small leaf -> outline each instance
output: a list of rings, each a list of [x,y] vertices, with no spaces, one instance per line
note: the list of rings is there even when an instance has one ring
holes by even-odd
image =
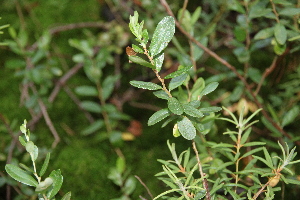
[[[130,84],[135,87],[144,89],[153,90],[158,90],[163,88],[161,86],[151,82],[135,81],[130,81]]]
[[[300,8],[295,8],[291,7],[289,8],[283,8],[283,9],[279,11],[279,15],[291,16],[300,14]]]
[[[129,56],[129,58],[128,56],[129,60],[135,63],[139,64],[143,66],[148,67],[152,69],[156,69],[156,67],[150,63],[143,59],[138,56]]]
[[[159,72],[161,69],[164,59],[164,53],[159,53],[161,54],[156,55],[153,60],[154,61],[154,65],[155,65],[157,71]]]
[[[131,177],[128,177],[123,186],[122,191],[128,196],[130,196],[132,194],[136,187],[136,180],[133,176],[129,176]]]
[[[203,78],[199,77],[201,78],[198,78],[193,86],[192,90],[191,91],[191,99],[192,101],[197,100],[198,100],[199,96],[200,98],[200,93],[203,89],[205,87],[205,83]]]
[[[143,55],[144,51],[141,47],[140,47],[134,44],[132,44],[132,49],[136,52],[138,53],[142,53]],[[146,29],[145,28],[145,30],[146,30]]]
[[[46,190],[48,188],[53,184],[53,179],[49,177],[48,177],[43,181],[41,181],[38,185],[35,190],[37,193],[41,193],[41,192]]]
[[[274,32],[274,27],[270,27],[272,28],[266,28],[259,31],[254,37],[255,40],[261,40],[269,38],[273,36]]]
[[[83,128],[85,129],[81,131],[81,134],[87,136],[85,135],[89,135],[93,133],[94,133],[99,130],[105,125],[104,121],[100,119],[101,120],[98,120],[94,122],[85,128]]]
[[[70,200],[71,198],[71,192],[69,192],[65,194],[61,200]]]
[[[102,111],[101,106],[99,104],[92,101],[82,101],[81,103],[81,107],[86,110],[90,112],[99,113],[103,112]]]
[[[168,107],[171,112],[177,115],[181,115],[183,112],[183,108],[181,104],[175,97],[172,97],[168,99]]]
[[[172,113],[168,110],[170,109],[165,108],[165,109],[160,110],[156,112],[149,118],[148,122],[148,126],[150,126],[155,124],[169,116]]]
[[[168,100],[166,99],[170,98],[167,93],[163,90],[158,90],[160,91],[156,91],[152,93],[157,97],[161,99],[163,99]]]
[[[217,82],[213,82],[209,83],[201,92],[200,95],[202,96],[203,94],[203,96],[208,94],[212,92],[218,87],[219,83]]]
[[[284,45],[286,43],[287,37],[287,32],[285,26],[279,23],[277,24],[276,25],[274,31],[274,35],[276,40],[280,45]]]
[[[169,84],[169,89],[170,91],[178,87],[183,84],[188,76],[188,74],[183,74],[181,75],[171,79],[170,83]]]
[[[115,83],[118,79],[119,81],[120,75],[110,75],[106,76],[102,84],[103,91],[102,92],[103,99],[106,100],[109,98],[114,88],[115,84]]]
[[[196,136],[196,130],[192,123],[187,117],[183,117],[183,119],[179,121],[178,121],[177,125],[178,123],[178,128],[181,134],[185,139],[190,140],[194,139]]]
[[[189,104],[185,104],[183,105],[184,111],[185,113],[193,117],[195,117],[199,118],[204,116],[202,112],[197,109]]]
[[[281,124],[282,126],[283,127],[291,123],[295,120],[295,118],[299,116],[299,110],[300,110],[298,106],[294,106],[292,109],[287,112],[284,116]]]
[[[50,152],[48,152],[46,156],[45,160],[40,171],[39,177],[40,175],[40,177],[43,176],[47,169],[49,163],[50,157]]]
[[[187,67],[181,66],[179,66],[177,71],[173,72],[165,77],[163,78],[166,79],[173,78],[179,76],[183,74],[185,74],[189,71],[192,66]]]
[[[25,147],[26,145],[26,143],[23,137],[21,136],[19,136],[19,140],[21,144]]]
[[[62,177],[61,172],[59,169],[57,170],[52,171],[50,175],[48,176],[53,179],[53,186],[49,192],[47,193],[47,197],[50,199],[54,197],[57,194],[61,187],[63,182],[63,175]]]
[[[149,48],[150,54],[153,57],[162,52],[166,47],[171,40],[175,32],[175,21],[173,17],[171,16],[166,16],[168,17],[164,17],[158,24],[154,32],[151,43]]]
[[[33,177],[28,174],[23,170],[20,168],[16,166],[11,164],[7,164],[5,167],[6,172],[14,179],[26,185],[37,187],[38,183]]]
[[[79,86],[75,88],[75,93],[82,96],[98,96],[98,92],[96,88],[97,87],[91,86],[83,85],[85,86]]]
[[[213,106],[213,107],[200,108],[199,111],[206,113],[207,112],[218,112],[223,109],[221,107],[217,107]]]

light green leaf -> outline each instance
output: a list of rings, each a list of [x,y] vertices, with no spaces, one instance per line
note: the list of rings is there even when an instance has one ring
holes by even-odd
[[[26,146],[26,142],[22,136],[19,136],[19,140],[21,144],[25,147]]]
[[[199,77],[201,78],[198,78],[193,86],[192,90],[191,91],[191,98],[192,102],[194,100],[198,100],[199,96],[200,98],[200,93],[203,89],[205,87],[205,83],[203,78]]]
[[[96,88],[97,87],[91,86],[83,85],[85,86],[79,86],[75,88],[75,93],[82,96],[98,96],[98,92]]]
[[[171,40],[175,32],[175,21],[173,17],[169,16],[165,17],[158,23],[158,24],[154,32],[151,43],[149,48],[150,54],[153,57],[162,52]]]
[[[219,83],[217,82],[213,82],[209,83],[201,92],[200,95],[203,96],[208,94],[212,92],[218,87]]]
[[[202,9],[199,5],[194,12],[191,17],[191,23],[192,25],[195,24],[200,17]]]
[[[280,45],[284,45],[287,39],[287,32],[285,26],[279,23],[277,24],[276,25],[274,31],[274,35],[276,40]]]
[[[289,8],[283,8],[283,9],[279,11],[279,15],[291,16],[300,14],[300,8],[291,7]]]
[[[35,190],[35,192],[40,193],[44,191],[50,187],[53,183],[53,179],[49,177],[48,177],[43,181],[41,181],[38,185]]]
[[[126,180],[124,185],[123,188],[122,188],[126,195],[130,196],[132,194],[136,187],[136,179],[132,176],[131,176],[126,179],[128,180]]]
[[[253,146],[265,145],[267,143],[263,142],[248,142],[250,143],[246,143],[243,145],[244,147]]]
[[[23,170],[20,168],[16,166],[11,164],[7,164],[5,167],[6,172],[14,179],[26,185],[37,187],[38,183],[33,177],[28,174]]]
[[[59,169],[57,170],[52,171],[50,175],[48,176],[53,179],[53,186],[49,192],[47,193],[47,197],[50,199],[54,197],[57,194],[61,187],[63,182],[63,175],[62,177],[61,172]]]
[[[177,115],[181,115],[183,112],[183,108],[181,104],[175,97],[172,97],[168,99],[168,107],[171,112]]]
[[[169,84],[169,89],[170,91],[178,87],[183,84],[188,76],[188,74],[183,74],[181,75],[171,79],[170,83]]]
[[[271,28],[266,28],[259,31],[254,37],[255,40],[260,40],[269,38],[273,36],[274,34],[274,27],[269,27]]]
[[[200,108],[199,111],[204,112],[218,112],[223,109],[221,107],[217,107],[213,106],[212,107]]]
[[[103,99],[106,100],[109,98],[114,88],[115,83],[120,77],[120,75],[107,75],[102,84],[103,92],[102,90]]]
[[[148,126],[154,125],[155,124],[159,122],[169,116],[172,113],[168,110],[170,109],[165,108],[165,109],[160,110],[156,112],[149,118],[148,122]]]
[[[50,152],[48,152],[46,156],[45,160],[40,171],[39,177],[40,175],[40,177],[43,176],[47,169],[49,163],[50,157]]]
[[[292,109],[287,112],[284,116],[281,124],[282,126],[283,127],[291,123],[295,120],[295,118],[299,116],[299,110],[300,112],[299,106],[294,106]]]
[[[161,86],[151,82],[135,81],[130,81],[130,84],[135,87],[144,89],[153,90],[158,90],[163,88]]]
[[[99,104],[92,101],[82,101],[81,103],[81,107],[86,110],[90,112],[99,113],[103,112],[102,111],[101,106]]]
[[[100,119],[101,120],[98,120],[94,122],[83,130],[81,132],[82,135],[89,135],[93,133],[94,133],[99,130],[105,125],[104,121]]]
[[[183,105],[184,111],[185,113],[193,117],[195,117],[199,118],[204,116],[202,112],[197,109],[189,104],[185,104]]]
[[[70,200],[71,198],[71,192],[69,192],[65,194],[61,200]]]
[[[196,136],[196,130],[192,123],[187,117],[183,117],[183,119],[179,121],[178,121],[177,125],[178,123],[178,128],[181,134],[185,139],[190,140],[194,139]]]
[[[140,53],[142,53],[143,55],[144,51],[141,47],[140,47],[134,44],[132,44],[132,48],[135,52]]]
[[[142,57],[136,56],[129,56],[129,60],[135,63],[139,64],[143,66],[148,67],[152,69],[156,69],[156,67],[150,63],[141,58]]]

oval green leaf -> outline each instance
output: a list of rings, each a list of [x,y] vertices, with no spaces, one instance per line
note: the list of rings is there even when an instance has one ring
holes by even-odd
[[[161,86],[151,82],[135,81],[130,81],[130,84],[135,87],[144,89],[153,90],[158,90],[163,88]]]
[[[276,25],[274,31],[274,35],[276,40],[280,45],[284,45],[287,39],[287,32],[285,26],[279,23],[277,24]]]
[[[213,82],[209,83],[201,92],[200,95],[203,96],[208,94],[212,92],[218,87],[219,83],[217,82]]]
[[[196,130],[192,123],[187,117],[183,117],[183,119],[179,121],[178,121],[177,125],[178,123],[178,128],[181,134],[185,139],[190,140],[194,139],[196,135]]]
[[[82,101],[81,103],[81,107],[86,110],[92,112],[97,113],[101,113],[102,111],[101,106],[97,103],[90,101]]]
[[[166,16],[168,17],[164,17],[158,24],[154,32],[151,43],[149,48],[150,54],[153,57],[162,52],[171,40],[175,32],[175,21],[173,17],[171,16]]]
[[[97,87],[84,85],[83,86],[79,86],[75,88],[75,93],[82,96],[98,96],[98,92],[96,88]]]
[[[159,122],[167,117],[171,114],[169,110],[166,108],[161,110],[160,110],[156,112],[149,118],[148,122],[148,126],[154,125],[155,124]]]
[[[185,104],[183,105],[184,111],[185,113],[193,117],[197,117],[199,118],[204,116],[203,113],[191,105],[189,104]]]
[[[184,112],[182,105],[175,97],[172,97],[168,99],[168,107],[171,112],[177,115],[179,115],[183,114],[183,110]]]
[[[181,75],[176,77],[172,79],[171,80],[169,85],[169,89],[170,91],[178,87],[183,84],[188,76],[188,74],[183,74]]]
[[[33,177],[28,174],[23,170],[20,168],[16,166],[11,164],[7,164],[5,167],[6,172],[14,179],[26,185],[37,187],[38,183]]]

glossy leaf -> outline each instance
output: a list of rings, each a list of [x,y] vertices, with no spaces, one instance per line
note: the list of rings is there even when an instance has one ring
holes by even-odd
[[[183,117],[183,119],[179,121],[178,121],[177,125],[178,123],[178,128],[180,132],[180,133],[185,139],[190,140],[194,139],[196,136],[196,130],[192,123],[187,117]]]
[[[188,76],[188,74],[183,74],[181,75],[171,79],[170,83],[169,84],[169,89],[170,91],[178,87],[183,84]]]
[[[199,118],[204,116],[202,112],[197,109],[189,104],[185,104],[183,105],[184,111],[185,113],[193,117],[195,117]]]
[[[151,68],[152,69],[156,69],[156,67],[150,63],[138,56],[129,56],[129,60],[133,62],[134,63],[140,64],[140,65]]]
[[[75,93],[82,96],[97,96],[98,94],[98,92],[96,88],[97,87],[91,86],[83,85],[85,86],[79,86],[75,88]]]
[[[154,32],[151,43],[149,48],[150,54],[153,57],[162,52],[166,47],[171,40],[175,32],[175,21],[173,17],[171,16],[166,16],[168,17],[164,17],[158,24]]]
[[[38,184],[38,182],[31,176],[23,170],[17,166],[11,164],[7,164],[5,167],[6,172],[14,179],[26,185],[32,186],[36,187]]]
[[[274,31],[274,35],[276,40],[280,45],[284,45],[287,39],[287,31],[284,25],[283,25],[279,23],[277,24],[276,25]]]
[[[48,176],[53,179],[53,186],[49,192],[47,193],[47,197],[50,199],[54,197],[57,194],[61,187],[63,182],[63,175],[62,177],[61,172],[59,169],[57,170],[52,171],[50,175]]]
[[[92,101],[82,101],[81,103],[81,107],[86,110],[92,112],[97,113],[101,113],[102,111],[101,106],[99,104]]]
[[[130,81],[130,84],[135,87],[149,90],[158,90],[163,88],[161,86],[151,82],[137,81]]]
[[[47,170],[50,158],[50,152],[48,152],[46,156],[45,160],[40,171],[39,177],[40,175],[40,177],[43,176],[46,171]]]
[[[166,99],[170,98],[167,93],[163,90],[158,90],[160,91],[156,91],[152,93],[157,97],[161,99],[163,99],[168,100]]]
[[[168,99],[168,107],[171,112],[177,115],[179,115],[183,114],[183,108],[181,104],[175,97],[172,97]]]
[[[155,124],[159,122],[169,116],[172,113],[168,110],[170,109],[165,108],[165,109],[160,110],[156,112],[149,118],[148,122],[148,126],[154,125]]]
[[[201,92],[200,95],[202,96],[203,94],[203,96],[208,94],[212,92],[218,87],[219,83],[217,82],[213,82],[209,83]]]

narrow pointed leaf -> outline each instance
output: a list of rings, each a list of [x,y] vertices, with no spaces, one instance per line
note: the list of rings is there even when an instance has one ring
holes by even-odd
[[[158,90],[163,88],[161,86],[151,82],[135,81],[130,81],[130,83],[131,85],[136,87],[139,88],[151,90]]]
[[[172,97],[168,99],[168,107],[172,113],[177,114],[175,115],[179,115],[183,114],[183,108],[181,104],[175,97]]]
[[[169,16],[165,17],[158,23],[158,24],[154,32],[150,46],[150,55],[153,57],[163,51],[171,40],[175,32],[175,21],[173,17]]]
[[[40,177],[43,176],[47,169],[49,163],[50,157],[50,152],[48,152],[46,156],[45,160],[43,164],[39,175]]]
[[[70,200],[71,198],[71,192],[69,192],[65,194],[61,200]]]
[[[6,172],[14,179],[22,183],[27,185],[36,187],[38,184],[38,183],[33,177],[28,174],[23,170],[20,168],[16,166],[11,164],[7,164],[5,167]]]
[[[155,124],[159,122],[169,116],[172,113],[168,110],[170,109],[165,108],[165,109],[160,110],[156,112],[149,118],[148,122],[148,126],[154,125]]]
[[[172,79],[171,80],[169,85],[169,89],[170,91],[178,87],[183,84],[188,76],[188,74],[183,74],[181,75],[176,77]]]
[[[155,66],[143,59],[138,56],[129,56],[129,60],[135,63],[139,64],[143,66],[148,67],[152,69],[155,69]]]
[[[187,117],[183,117],[183,119],[179,121],[178,122],[178,128],[181,134],[185,139],[190,140],[194,139],[196,136],[196,130],[192,123]]]
[[[61,172],[59,169],[57,170],[52,171],[49,177],[53,179],[53,186],[51,190],[47,193],[47,197],[50,199],[54,197],[57,194],[61,187],[63,182],[63,175],[62,177]]]

